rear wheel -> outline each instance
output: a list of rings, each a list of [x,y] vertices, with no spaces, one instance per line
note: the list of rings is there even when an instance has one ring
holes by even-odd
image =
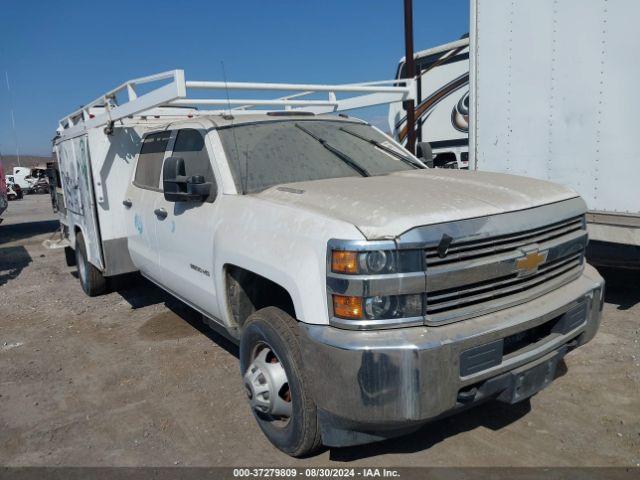
[[[107,290],[107,283],[105,278],[99,270],[88,261],[85,243],[82,233],[78,232],[76,235],[76,247],[75,251],[78,276],[83,290],[87,295],[92,297],[104,294]]]
[[[74,250],[70,247],[65,247],[64,251],[65,255],[65,261],[67,266],[76,266],[76,254]]]
[[[301,352],[297,332],[296,320],[278,308],[268,307],[256,312],[249,317],[244,327],[240,347],[241,370],[247,395],[255,417],[262,431],[275,446],[287,454],[297,457],[308,455],[319,449],[321,445],[321,439],[315,403],[310,395],[308,383],[302,370]]]

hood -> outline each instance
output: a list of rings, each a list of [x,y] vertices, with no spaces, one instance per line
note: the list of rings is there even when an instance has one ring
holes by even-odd
[[[265,200],[295,206],[351,223],[357,227],[368,240],[394,238],[414,227],[498,214],[527,209],[568,199],[579,196],[573,191],[560,185],[526,177],[486,172],[446,169],[426,169],[398,172],[390,175],[370,177],[352,177],[289,183],[285,185],[272,187],[255,195]]]

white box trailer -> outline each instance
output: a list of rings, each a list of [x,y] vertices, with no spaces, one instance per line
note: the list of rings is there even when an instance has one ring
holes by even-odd
[[[637,33],[637,20],[640,16],[640,3],[636,0],[537,0],[471,0],[469,61],[451,61],[462,53],[460,40],[415,54],[418,67],[417,135],[423,141],[432,143],[434,155],[450,155],[452,162],[440,162],[435,165],[515,174],[553,181],[574,188],[587,202],[591,260],[597,264],[640,267],[640,171],[638,163],[636,115],[640,108],[636,79],[640,77],[640,64],[635,60],[640,50],[640,37]],[[468,165],[460,156],[460,146],[466,147],[458,132],[452,130],[460,100],[469,92]],[[403,140],[407,132],[402,123],[404,111],[397,105],[390,108],[390,126],[397,140]],[[468,83],[464,82],[465,68],[469,68]],[[420,66],[429,55],[424,69]]]
[[[637,21],[640,17],[640,2],[633,0],[574,0],[552,1],[472,0],[470,77],[472,127],[470,131],[470,162],[473,169],[519,174],[561,183],[575,189],[587,201],[590,239],[593,247],[608,247],[593,242],[615,244],[607,249],[607,263],[626,265],[631,261],[640,262],[640,176],[636,117],[640,107],[637,84],[640,73],[640,64],[635,60],[640,50],[640,36],[637,32]]]

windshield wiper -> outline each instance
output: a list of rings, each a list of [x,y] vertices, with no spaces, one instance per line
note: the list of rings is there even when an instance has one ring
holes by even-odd
[[[424,166],[416,162],[412,159],[410,157],[406,156],[392,148],[388,147],[380,142],[373,139],[371,139],[352,131],[342,127],[339,130],[351,135],[373,145],[382,150],[394,156],[410,166],[421,169],[425,168]]]
[[[310,131],[296,122],[295,126],[313,138],[321,144],[325,148],[331,152],[337,157],[354,170],[358,172],[361,176],[365,177],[369,177],[370,175],[368,171],[359,165],[349,156],[343,152],[329,144],[326,140],[314,134]]]

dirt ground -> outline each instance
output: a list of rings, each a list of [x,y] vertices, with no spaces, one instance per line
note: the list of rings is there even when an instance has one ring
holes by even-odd
[[[513,406],[493,403],[429,425],[413,435],[372,445],[329,450],[305,460],[292,459],[272,447],[257,427],[244,396],[235,346],[204,327],[197,314],[141,278],[125,289],[95,299],[84,296],[72,268],[65,266],[63,250],[46,250],[41,243],[58,227],[45,194],[10,203],[0,230],[0,465],[41,466],[162,466],[166,465],[223,466],[329,465],[348,466],[517,466],[640,465],[640,276],[606,272],[608,287],[602,327],[594,341],[566,357],[567,372],[529,402]]]

